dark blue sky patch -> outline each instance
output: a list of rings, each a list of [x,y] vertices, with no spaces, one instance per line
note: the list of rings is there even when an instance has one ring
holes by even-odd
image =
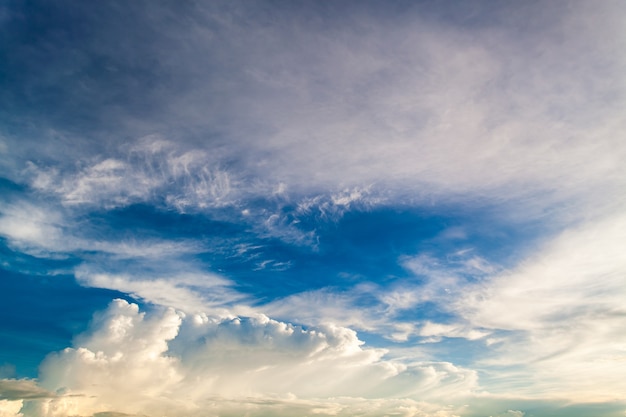
[[[319,230],[320,238],[320,250],[325,262],[335,265],[349,273],[361,274],[375,278],[383,279],[387,275],[400,272],[392,266],[397,264],[397,258],[401,255],[416,253],[425,240],[431,239],[445,226],[444,219],[430,216],[424,216],[419,213],[402,211],[391,209],[381,209],[376,211],[346,213],[336,224],[332,223]]]
[[[462,216],[444,216],[417,210],[407,210],[388,207],[369,211],[350,211],[338,220],[320,218],[313,213],[310,218],[300,215],[302,222],[292,226],[306,231],[314,230],[318,238],[316,247],[296,245],[277,238],[264,238],[226,222],[212,222],[199,215],[185,216],[187,224],[200,235],[203,229],[198,225],[206,225],[207,232],[213,228],[230,240],[222,240],[218,246],[208,248],[200,257],[213,270],[236,282],[238,289],[267,301],[292,294],[331,286],[340,291],[350,288],[361,282],[371,282],[386,285],[405,281],[414,285],[424,278],[415,275],[402,264],[403,258],[425,254],[441,261],[441,267],[459,268],[464,257],[479,256],[499,267],[509,265],[520,258],[519,248],[525,246],[536,237],[505,224],[497,224],[484,213],[466,213]],[[159,220],[154,225],[170,217],[175,224],[182,216],[172,213]],[[137,223],[146,221],[147,216]],[[460,254],[459,250],[470,252]],[[480,276],[486,273],[477,271]]]
[[[178,239],[185,239],[202,240],[217,237],[221,239],[236,238],[246,233],[245,226],[237,223],[213,219],[212,213],[181,213],[175,210],[170,210],[147,204],[135,204],[130,206],[118,208],[113,210],[93,213],[89,213],[85,218],[93,225],[93,232],[107,238],[119,239],[130,236],[139,239],[145,238]]]
[[[46,275],[53,272],[69,273],[71,269],[80,263],[81,259],[68,254],[63,254],[47,257],[37,257],[14,249],[10,246],[5,238],[0,238],[0,261],[2,264],[2,268],[8,271],[30,275]]]
[[[8,179],[0,177],[0,193],[6,197],[10,193],[18,193],[22,192],[27,188],[24,186],[16,183]]]

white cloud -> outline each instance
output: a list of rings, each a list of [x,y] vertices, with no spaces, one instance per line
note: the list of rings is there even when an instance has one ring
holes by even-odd
[[[440,306],[442,312],[447,312],[460,298],[465,296],[465,287],[474,281],[485,279],[500,271],[501,267],[489,262],[477,254],[474,249],[459,249],[444,259],[439,259],[427,253],[411,256],[401,256],[397,261],[415,277],[397,280],[384,286],[373,283],[361,283],[351,288],[339,292],[333,288],[325,288],[293,294],[273,301],[262,306],[263,310],[274,316],[295,321],[300,323],[315,324],[331,322],[375,333],[394,341],[403,342],[414,336],[429,337],[431,342],[438,341],[443,337],[459,337],[471,340],[480,339],[490,333],[483,328],[477,328],[462,317],[455,317],[452,323],[435,323],[427,319],[405,318],[404,314],[430,303]]]
[[[50,252],[57,252],[56,248],[63,245],[63,217],[57,213],[25,202],[19,202],[15,204],[2,204],[0,207],[0,235],[8,238],[10,242],[24,251],[36,255],[44,255]]]
[[[483,387],[493,393],[515,392],[529,397],[567,399],[573,401],[616,401],[626,388],[624,384],[626,353],[624,310],[626,266],[623,255],[626,251],[626,218],[621,212],[604,218],[589,220],[547,239],[509,271],[487,262],[473,251],[462,250],[441,259],[425,254],[400,259],[401,263],[419,279],[419,284],[408,281],[386,288],[364,285],[339,293],[326,289],[291,295],[262,307],[273,315],[303,323],[333,322],[378,334],[400,343],[418,335],[421,342],[438,342],[444,338],[464,338],[485,353],[468,358],[473,367],[484,370]],[[441,322],[431,319],[404,318],[401,313],[419,308],[426,303],[434,304],[444,313],[453,315]],[[444,355],[441,351],[432,353],[425,347],[406,355]],[[393,355],[402,355],[403,347],[393,347]],[[361,308],[363,299],[368,299],[368,309]],[[372,303],[372,294],[378,302]]]
[[[522,417],[526,414],[524,412],[517,410],[508,410],[505,414],[505,416],[512,417]]]
[[[263,196],[325,197],[337,208],[351,204],[366,189],[369,200],[425,204],[450,201],[506,205],[505,215],[542,216],[550,214],[564,222],[624,202],[617,192],[624,188],[626,147],[622,140],[626,63],[620,51],[624,49],[619,5],[605,3],[592,9],[580,3],[565,10],[544,5],[517,11],[527,17],[519,20],[496,12],[484,25],[458,27],[439,20],[432,21],[411,10],[402,22],[388,20],[358,7],[359,12],[346,17],[349,25],[330,19],[331,30],[321,30],[317,22],[305,19],[300,25],[261,25],[254,17],[253,10],[228,9],[217,12],[210,6],[197,7],[194,23],[161,28],[174,43],[193,44],[194,48],[150,48],[169,78],[181,83],[160,98],[168,111],[156,111],[140,121],[129,116],[121,125],[139,124],[160,134],[142,137],[135,143],[109,146],[108,153],[84,155],[74,166],[61,160],[32,168],[32,187],[57,193],[65,204],[92,204],[110,207],[159,198],[181,211],[228,206]],[[176,129],[171,126],[191,126],[205,132],[203,139]],[[230,59],[221,64],[205,58],[227,49]],[[521,21],[538,21],[534,30],[522,25]],[[218,28],[226,36],[219,39],[210,34]]]
[[[98,314],[88,332],[76,338],[75,346],[49,356],[41,366],[40,385],[59,394],[59,398],[32,402],[24,409],[28,416],[90,415],[99,412],[111,412],[153,415],[166,412],[170,415],[197,415],[210,403],[217,415],[249,411],[253,415],[277,408],[279,415],[297,410],[320,415],[350,415],[359,410],[369,409],[371,413],[395,411],[407,416],[452,415],[454,410],[448,406],[436,406],[423,401],[450,403],[469,394],[476,386],[476,373],[444,362],[403,362],[384,360],[384,350],[365,348],[353,330],[330,325],[307,329],[263,316],[221,318],[204,314],[184,315],[171,309],[142,314],[135,305],[116,299],[107,310]]]
[[[243,303],[246,297],[233,289],[233,282],[214,274],[199,271],[192,265],[183,264],[177,271],[176,262],[170,264],[164,261],[161,270],[166,270],[167,274],[159,276],[145,271],[141,274],[132,274],[109,272],[105,272],[91,264],[83,264],[75,269],[75,276],[80,284],[88,287],[103,288],[121,291],[146,301],[159,305],[173,307],[186,312],[210,311],[214,313],[222,312],[234,304],[238,304],[238,311],[247,311],[247,307]]]
[[[443,337],[458,337],[473,340],[481,339],[489,334],[489,332],[465,328],[456,324],[448,324],[434,323],[427,320],[419,330],[419,335],[425,337],[434,337],[438,338]]]
[[[626,218],[622,213],[606,218],[592,221],[563,232],[540,247],[535,255],[529,257],[514,269],[494,276],[472,287],[466,287],[464,295],[457,299],[453,309],[474,326],[505,331],[500,333],[494,346],[494,353],[480,361],[485,366],[501,367],[522,366],[519,371],[528,381],[525,391],[533,395],[560,396],[578,401],[608,399],[618,399],[626,388],[624,383],[626,356],[626,329],[624,325],[626,290],[624,279],[626,275]]]
[[[260,307],[273,316],[308,324],[317,324],[330,322],[374,333],[396,342],[407,342],[409,338],[420,336],[422,342],[438,342],[444,337],[464,338],[470,340],[478,340],[491,333],[484,329],[478,329],[461,318],[455,318],[452,323],[436,323],[424,318],[416,318],[411,315],[404,317],[404,313],[421,308],[428,302],[442,305],[441,312],[448,311],[447,305],[454,302],[462,291],[458,270],[446,270],[442,267],[437,274],[429,276],[430,280],[419,285],[413,282],[398,282],[387,287],[371,284],[361,284],[339,293],[329,288],[293,294],[273,301]],[[363,308],[365,302],[368,308]]]
[[[515,200],[528,216],[530,208],[542,210],[546,204],[575,197],[585,199],[592,185],[607,190],[624,183],[621,160],[626,149],[618,138],[622,128],[621,105],[608,101],[572,101],[572,95],[585,97],[608,94],[616,88],[623,91],[623,59],[613,56],[624,44],[606,33],[620,30],[615,21],[598,31],[576,7],[553,22],[559,27],[537,40],[531,32],[520,37],[497,25],[472,32],[472,37],[451,27],[422,24],[400,25],[384,29],[364,18],[363,25],[370,23],[373,30],[359,37],[347,31],[317,36],[318,49],[309,52],[319,58],[313,68],[287,68],[289,87],[301,92],[289,100],[271,85],[269,97],[251,111],[277,130],[275,135],[258,145],[271,147],[272,155],[261,174],[298,184],[296,189],[377,184],[401,198],[409,194],[422,203],[432,197],[444,199],[457,193],[484,196],[496,200]],[[609,60],[616,84],[597,79],[595,60]],[[580,46],[600,39],[605,43],[584,55],[577,52]],[[296,50],[282,53],[292,62],[298,62]],[[295,33],[295,39],[309,40],[309,33]],[[592,12],[595,18],[611,12],[605,9]],[[324,105],[309,99],[313,96],[322,96]],[[564,44],[560,32],[572,34]],[[276,70],[257,67],[256,74]],[[595,195],[606,203],[606,194]],[[550,51],[541,56],[537,50]],[[575,71],[563,71],[570,65]]]
[[[19,413],[23,405],[23,401],[21,400],[12,401],[6,400],[0,400],[0,417],[23,417],[23,414]]]
[[[0,205],[0,235],[6,237],[12,245],[22,251],[38,257],[52,257],[65,256],[71,253],[95,251],[100,252],[118,259],[160,259],[195,253],[204,250],[199,242],[188,240],[170,240],[150,238],[142,239],[132,238],[114,239],[116,238],[105,239],[91,237],[85,234],[84,225],[80,222],[75,222],[74,214],[54,205],[44,204],[38,204],[32,201],[17,201]]]
[[[41,167],[29,161],[27,172],[31,177],[30,183],[34,188],[43,192],[57,194],[65,205],[93,205],[111,208],[128,205],[133,203],[153,200],[158,196],[164,198],[165,202],[182,211],[189,207],[193,209],[228,205],[234,202],[231,191],[232,175],[218,167],[219,162],[201,150],[186,151],[173,143],[158,136],[147,136],[136,141],[132,146],[126,145],[121,146],[116,157],[94,156],[78,163],[73,167],[66,167],[62,173],[57,167]]]
[[[384,310],[379,306],[371,305],[366,309],[356,307],[359,296],[381,289],[364,285],[340,293],[327,288],[293,294],[273,301],[262,306],[262,310],[273,316],[289,320],[297,323],[318,325],[322,323],[332,323],[367,331],[382,330],[383,325],[388,323],[384,316]]]
[[[26,379],[0,379],[0,417],[24,417],[21,411],[25,401],[48,399],[56,398],[55,394],[37,385],[36,380]]]
[[[622,279],[626,271],[626,262],[622,255],[626,249],[626,217],[621,214],[585,224],[563,232],[542,246],[537,254],[523,262],[514,270],[489,280],[467,295],[463,300],[464,313],[475,321],[494,328],[531,330],[538,326],[571,318],[620,308],[623,292]]]
[[[132,412],[155,396],[182,379],[177,367],[178,359],[164,355],[168,348],[167,342],[176,337],[181,320],[181,316],[171,309],[164,311],[160,317],[146,318],[144,313],[140,313],[137,306],[117,299],[110,306],[108,310],[96,316],[91,333],[80,336],[77,340],[77,348],[69,348],[48,357],[41,366],[40,377],[40,385],[66,395],[61,399],[64,405],[61,410],[57,411],[59,401],[42,402],[32,407],[39,407],[42,415],[65,415],[69,409],[76,414],[88,415],[98,411],[113,411],[118,404],[127,403]]]

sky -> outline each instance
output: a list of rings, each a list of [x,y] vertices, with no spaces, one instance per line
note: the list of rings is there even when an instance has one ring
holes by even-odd
[[[8,0],[0,3],[0,417],[328,417],[561,417],[626,415],[626,33],[626,3],[619,1],[221,1],[82,1]]]

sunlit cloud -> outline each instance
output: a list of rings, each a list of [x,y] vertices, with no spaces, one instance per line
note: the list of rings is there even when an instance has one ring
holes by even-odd
[[[433,408],[421,401],[445,396],[449,399],[465,395],[475,387],[477,377],[473,371],[456,367],[450,363],[424,362],[403,363],[384,359],[385,350],[363,347],[355,332],[349,329],[330,325],[308,329],[273,320],[265,316],[220,318],[203,314],[185,315],[170,309],[148,315],[139,311],[137,306],[117,299],[107,310],[96,315],[90,331],[76,338],[75,346],[49,356],[42,365],[39,383],[60,397],[29,404],[44,415],[53,415],[60,402],[64,412],[69,409],[80,415],[89,415],[110,410],[133,414],[137,414],[165,409],[176,415],[199,414],[204,404],[220,399],[221,404],[244,412],[252,399],[263,412],[276,402],[290,409],[318,410],[323,415],[352,413],[354,407],[362,407],[366,398],[374,399],[374,409],[407,405],[414,412],[406,415],[420,415],[422,407]],[[414,400],[386,400],[400,396]],[[323,398],[331,400],[324,405]]]

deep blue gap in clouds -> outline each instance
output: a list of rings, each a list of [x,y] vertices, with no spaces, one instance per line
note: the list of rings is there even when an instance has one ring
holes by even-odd
[[[129,206],[106,211],[88,213],[85,218],[90,223],[93,234],[109,238],[135,237],[138,241],[142,238],[158,238],[171,240],[182,239],[189,239],[234,238],[246,234],[246,226],[234,222],[214,219],[213,216],[195,213],[189,214],[161,208],[153,205],[145,204],[134,204]]]
[[[383,286],[405,281],[419,284],[421,278],[415,276],[401,265],[401,258],[425,254],[437,259],[453,259],[459,248],[472,250],[470,254],[480,256],[499,265],[507,266],[516,260],[533,238],[533,229],[495,222],[488,211],[472,210],[422,210],[391,207],[350,211],[337,220],[320,217],[319,214],[297,215],[298,224],[291,226],[303,232],[314,231],[318,238],[318,245],[297,244],[274,237],[261,236],[241,221],[241,217],[226,211],[184,214],[145,204],[138,204],[106,212],[92,213],[85,218],[90,224],[90,237],[109,239],[158,239],[174,241],[195,240],[205,247],[205,251],[193,256],[194,260],[203,263],[207,271],[218,273],[235,282],[238,290],[254,296],[262,303],[299,292],[329,287],[337,291],[346,290],[361,282],[371,282]],[[464,229],[465,237],[445,238],[440,234],[451,228]],[[249,247],[244,253],[237,253],[240,246]]]
[[[348,212],[337,221],[321,219],[315,215],[300,217],[297,227],[304,231],[315,231],[319,243],[315,248],[305,245],[295,245],[276,238],[260,238],[249,235],[245,238],[250,245],[255,247],[252,258],[209,256],[211,264],[216,267],[224,274],[238,283],[242,291],[249,292],[265,301],[295,293],[327,287],[340,291],[350,288],[361,282],[371,282],[384,286],[407,280],[419,283],[419,279],[401,265],[401,257],[427,254],[435,258],[450,259],[451,253],[461,248],[471,249],[471,253],[503,266],[509,266],[523,255],[523,248],[535,239],[534,229],[496,223],[487,212],[471,212],[443,215],[423,210],[411,210],[389,207]],[[466,228],[467,237],[460,239],[444,239],[439,234],[452,227]],[[262,260],[271,260],[281,264],[289,263],[289,268],[282,270],[269,267],[260,269],[256,267]]]

